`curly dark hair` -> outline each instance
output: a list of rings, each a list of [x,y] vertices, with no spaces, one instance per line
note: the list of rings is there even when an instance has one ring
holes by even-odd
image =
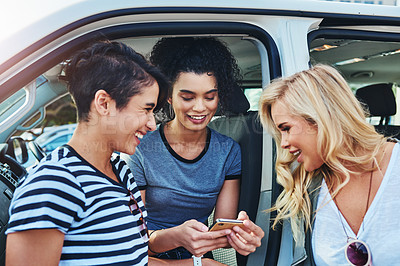
[[[169,90],[169,85],[168,78],[156,67],[150,64],[141,54],[137,53],[130,47],[123,43],[119,42],[105,40],[92,43],[86,48],[75,53],[68,63],[65,70],[66,76],[65,78],[68,84],[68,89],[77,107],[78,117],[78,121],[89,121],[89,117],[90,105],[94,98],[96,92],[101,89],[105,90],[116,102],[116,107],[120,110],[126,107],[131,97],[141,93],[144,87],[152,86],[157,81],[159,88],[159,93],[156,110],[164,106]]]
[[[198,74],[210,72],[215,76],[217,84],[220,107],[222,112],[227,109],[227,100],[233,91],[240,88],[242,77],[236,60],[225,43],[215,38],[209,37],[177,37],[175,38],[163,38],[158,41],[153,48],[150,55],[150,62],[160,68],[172,84],[174,84],[180,73],[185,73],[192,72]],[[169,96],[172,96],[172,85],[169,91]]]

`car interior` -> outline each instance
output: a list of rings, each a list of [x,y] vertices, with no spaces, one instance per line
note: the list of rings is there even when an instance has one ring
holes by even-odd
[[[279,193],[279,186],[273,180],[274,173],[273,166],[274,146],[271,138],[267,140],[258,118],[258,100],[262,90],[277,74],[272,72],[270,52],[272,48],[263,46],[256,38],[242,34],[207,34],[218,38],[225,42],[237,60],[243,75],[242,91],[235,92],[230,101],[232,103],[227,113],[217,113],[209,126],[222,133],[231,137],[240,144],[242,151],[242,177],[239,210],[246,210],[250,218],[262,227],[266,233],[261,248],[254,253],[263,255],[243,257],[231,251],[223,250],[214,254],[215,259],[231,265],[276,265],[280,239],[279,232],[270,229],[270,215],[262,211],[269,208]],[[370,114],[368,121],[376,126],[377,130],[388,136],[400,136],[400,114],[397,110],[397,85],[400,81],[400,42],[389,36],[371,36],[362,32],[341,33],[326,31],[318,31],[309,35],[309,45],[310,65],[321,63],[333,65],[343,74],[358,98],[369,108]],[[0,118],[9,117],[23,106],[32,85],[36,90],[36,97],[29,110],[22,118],[24,122],[17,125],[10,124],[1,134],[0,157],[0,188],[4,193],[0,200],[7,209],[0,209],[0,263],[4,260],[5,240],[4,234],[8,220],[8,207],[17,183],[26,173],[26,168],[20,166],[29,160],[28,150],[39,156],[46,156],[34,140],[25,140],[20,137],[22,133],[41,126],[46,117],[47,108],[57,101],[64,98],[67,93],[66,85],[63,79],[63,66],[67,58],[61,56],[55,64],[44,69],[34,82],[26,85],[0,104]],[[126,37],[115,39],[130,45],[138,52],[147,56],[152,47],[161,36],[142,36]],[[266,174],[270,179],[269,183],[264,181]],[[268,167],[262,164],[267,161]],[[267,155],[264,150],[270,151]]]
[[[397,111],[398,93],[398,86],[400,79],[400,42],[391,40],[388,36],[379,36],[373,37],[360,34],[357,39],[317,38],[310,42],[310,53],[311,63],[323,63],[332,65],[338,69],[344,76],[350,85],[358,99],[365,105],[369,112],[369,122],[375,126],[376,130],[388,137],[394,137],[398,138],[400,135],[400,115]],[[391,41],[381,40],[385,37]]]

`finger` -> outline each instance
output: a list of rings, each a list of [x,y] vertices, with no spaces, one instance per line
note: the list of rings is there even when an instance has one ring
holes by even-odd
[[[249,218],[246,212],[244,211],[240,211],[237,218],[239,220],[249,220]]]
[[[191,228],[197,230],[195,231],[206,232],[208,231],[208,227],[204,224],[200,222],[199,222],[196,220],[192,219],[192,220],[187,221],[182,225],[185,225]]]
[[[235,228],[232,229],[236,232],[240,232],[239,229],[244,229],[247,233],[251,233],[256,236],[262,238],[264,237],[264,231],[257,225],[250,220],[244,220],[243,225],[244,223],[244,227],[241,228],[239,227],[235,229]]]
[[[194,255],[197,256],[202,255],[206,253],[215,249],[226,247],[228,246],[228,241],[226,237],[225,236],[216,239],[199,241],[195,243],[192,243],[191,247],[187,249]]]
[[[233,231],[230,229],[222,229],[224,230],[219,230],[208,232],[205,234],[202,235],[207,238],[204,239],[210,239],[210,240],[219,238],[224,237],[227,235],[228,235]]]
[[[249,243],[258,247],[259,246],[261,245],[261,240],[263,236],[263,231],[262,234],[258,232],[258,234],[251,232],[250,233],[246,231],[239,227],[235,228],[233,228],[233,230],[235,233],[235,234],[239,239],[241,241],[244,243],[249,244]]]
[[[231,246],[233,248],[240,254],[246,256],[256,250],[256,246],[252,245],[246,244],[240,240],[236,234],[233,233],[228,236],[227,235],[228,242]]]

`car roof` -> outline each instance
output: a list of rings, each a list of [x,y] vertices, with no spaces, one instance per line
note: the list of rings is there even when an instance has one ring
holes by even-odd
[[[345,3],[307,0],[282,0],[278,1],[250,0],[231,1],[221,0],[163,1],[135,1],[134,4],[125,0],[71,0],[67,1],[61,0],[25,0],[21,1],[9,1],[2,6],[4,12],[0,18],[0,51],[0,65],[29,46],[63,27],[73,27],[73,23],[80,20],[91,19],[100,14],[108,13],[109,16],[113,16],[112,11],[119,11],[137,9],[142,13],[151,12],[151,9],[157,9],[157,12],[182,12],[182,8],[186,8],[186,11],[191,12],[195,9],[199,11],[209,12],[213,9],[228,9],[232,12],[236,9],[247,10],[243,12],[255,13],[267,10],[271,11],[291,11],[295,15],[307,16],[307,12],[316,13],[329,13],[363,15],[373,16],[398,17],[400,7]]]

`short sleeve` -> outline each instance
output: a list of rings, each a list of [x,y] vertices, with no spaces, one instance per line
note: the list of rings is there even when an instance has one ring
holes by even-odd
[[[83,212],[85,207],[85,195],[75,176],[64,166],[48,162],[37,165],[32,173],[27,176],[23,183],[18,186],[15,192],[9,209],[10,217],[7,234],[19,231],[38,229],[57,229],[66,234],[75,219],[79,219],[79,214]]]
[[[121,159],[123,159],[126,163],[130,170],[139,189],[140,190],[145,190],[147,186],[147,182],[145,177],[144,166],[143,157],[142,153],[139,148],[136,148],[135,154],[131,155],[125,154],[121,154]]]
[[[239,144],[233,141],[234,142],[232,146],[232,148],[228,156],[226,164],[227,169],[226,170],[226,174],[225,178],[226,180],[235,179],[240,179],[241,177],[241,150]]]

